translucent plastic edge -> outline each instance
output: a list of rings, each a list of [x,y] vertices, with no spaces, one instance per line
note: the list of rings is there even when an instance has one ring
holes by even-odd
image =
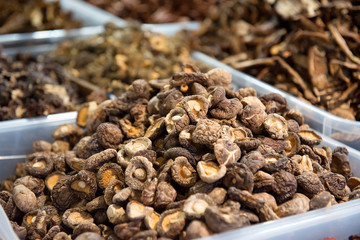
[[[323,119],[327,118],[340,123],[345,124],[350,124],[353,126],[360,127],[360,122],[344,119],[327,112],[319,108],[305,102],[304,102],[289,94],[272,86],[257,79],[239,71],[203,53],[196,51],[194,51],[191,55],[194,59],[202,61],[206,63],[215,67],[219,67],[223,68],[228,71],[233,75],[236,76],[245,81],[251,82],[254,86],[255,85],[262,90],[265,91],[278,93],[282,95],[288,100],[289,104],[295,104],[304,108],[307,108],[315,112],[320,115]]]
[[[105,30],[103,26],[92,26],[90,27],[85,27],[77,29],[66,30],[62,29],[55,30],[39,31],[31,33],[19,33],[0,35],[0,44],[5,45],[21,43],[26,42],[28,43],[32,41],[41,40],[52,42],[58,42],[67,38],[86,37],[101,33]]]
[[[7,240],[19,240],[19,239],[13,230],[10,224],[9,220],[2,207],[0,205],[0,221],[1,225],[0,230],[0,239]]]
[[[245,239],[265,239],[278,236],[278,235],[283,234],[290,233],[300,229],[312,228],[319,224],[328,222],[333,221],[339,218],[344,218],[360,213],[360,199],[343,203],[333,206],[316,210],[309,211],[309,212],[293,216],[286,217],[279,219],[249,226],[235,230],[211,236],[203,239],[206,240],[215,239],[213,240],[228,239],[238,239],[242,237]],[[327,237],[326,234],[324,231],[324,237]],[[342,236],[347,238],[349,236]]]
[[[77,111],[73,111],[73,112],[60,113],[56,114],[51,114],[47,116],[42,117],[28,118],[20,119],[5,121],[0,122],[0,133],[4,132],[15,131],[18,129],[20,129],[32,127],[36,125],[45,125],[60,122],[68,121],[72,121],[72,122],[76,119],[77,115]]]

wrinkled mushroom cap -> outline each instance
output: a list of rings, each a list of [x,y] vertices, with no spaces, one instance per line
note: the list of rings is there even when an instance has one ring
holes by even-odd
[[[287,137],[288,135],[288,130],[287,121],[281,115],[274,113],[270,114],[268,114],[263,124],[264,124],[265,129],[271,137],[271,138],[276,139],[283,139]]]
[[[184,212],[185,212],[187,217],[194,218],[201,218],[203,215],[207,207],[216,205],[212,198],[210,197],[206,194],[200,193],[196,193],[198,194],[194,194],[187,198],[182,208]]]

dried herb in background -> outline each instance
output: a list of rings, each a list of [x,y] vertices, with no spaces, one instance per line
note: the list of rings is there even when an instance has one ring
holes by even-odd
[[[187,42],[182,39],[175,37],[171,37],[147,31],[142,31],[139,25],[135,24],[125,28],[119,28],[112,24],[108,24],[104,33],[86,39],[82,39],[71,42],[68,41],[61,43],[56,51],[50,53],[50,57],[57,62],[66,67],[71,71],[73,75],[87,80],[116,95],[119,95],[126,90],[131,82],[137,79],[150,79],[169,78],[174,72],[180,71],[183,63],[195,62],[189,58],[190,52]],[[202,67],[204,70],[205,64],[199,63]]]
[[[51,114],[75,110],[75,106],[85,100],[85,94],[80,98],[80,90],[69,75],[64,68],[53,62],[41,62],[34,58],[28,55],[16,55],[13,60],[1,54],[0,61],[0,121],[5,120],[9,120],[19,118],[26,118]],[[103,97],[100,101],[104,101]]]
[[[13,0],[9,1],[5,0],[0,0],[0,34],[32,32],[41,30],[64,29],[81,28],[82,22],[72,19],[71,13],[67,13],[62,11],[58,1],[32,0]]]
[[[351,120],[360,120],[360,89],[359,85],[360,75],[360,39],[359,35],[360,17],[360,7],[359,2],[353,1],[319,1],[315,0],[305,1],[286,0],[268,1],[240,1],[226,0],[219,5],[218,15],[204,21],[200,30],[195,33],[187,33],[187,37],[191,36],[194,48],[214,57],[235,68],[262,80],[336,115]]]
[[[207,16],[216,14],[218,9],[216,6],[221,0],[189,0],[185,1],[179,0],[174,0],[170,1],[164,0],[86,0],[86,1],[115,15],[126,20],[137,20],[146,23],[163,23],[178,22],[194,20],[204,20]]]

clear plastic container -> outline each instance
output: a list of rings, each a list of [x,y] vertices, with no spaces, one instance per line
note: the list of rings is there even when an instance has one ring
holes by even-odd
[[[206,239],[213,239],[217,240],[230,239],[290,239],[298,240],[307,239],[316,239],[320,240],[325,237],[336,237],[339,239],[347,239],[351,234],[360,234],[360,200],[355,200],[327,208],[317,210],[294,216],[284,218],[274,221],[262,223],[228,232],[212,236]],[[1,146],[0,151],[0,181],[5,179],[14,173],[17,162],[24,162],[25,156],[31,149],[32,141],[41,139],[51,141],[51,132],[58,126],[67,122],[75,122],[76,116],[76,112],[70,112],[61,114],[51,115],[47,117],[34,119],[25,119],[10,121],[1,126],[0,131]],[[3,211],[0,210],[0,239],[9,240],[15,239],[12,232],[8,230],[8,223]],[[360,177],[360,152],[348,147],[350,160],[352,169],[355,176]],[[344,144],[323,135],[323,140],[322,145],[326,145],[333,149],[338,146],[344,146]],[[14,154],[17,156],[5,156],[10,154]]]
[[[302,112],[305,118],[305,122],[310,125],[310,127],[323,134],[329,136],[354,148],[360,150],[360,122],[343,119],[327,112],[317,107],[302,101],[295,97],[268,84],[267,84],[248,75],[238,71],[200,52],[193,52],[192,57],[195,59],[208,63],[210,66],[224,68],[232,74],[233,78],[233,84],[236,88],[245,87],[252,87],[261,95],[273,92],[280,94],[286,98],[291,108],[297,108]]]
[[[23,155],[28,154],[32,147],[32,142],[36,140],[41,140],[52,141],[51,134],[56,128],[62,124],[70,122],[71,123],[75,123],[77,114],[77,112],[66,112],[68,113],[52,114],[45,117],[41,117],[4,121],[0,122],[0,159],[5,156],[16,155]],[[0,177],[5,176],[9,173],[5,172],[1,172],[4,170],[4,166],[0,164]]]

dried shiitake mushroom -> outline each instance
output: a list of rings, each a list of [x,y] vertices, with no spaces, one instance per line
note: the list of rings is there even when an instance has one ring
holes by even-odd
[[[187,218],[201,218],[204,214],[205,211],[208,206],[214,206],[216,205],[212,198],[206,194],[200,193],[196,193],[198,194],[194,194],[187,198],[184,204],[182,209],[185,213]]]
[[[160,216],[159,220],[157,224],[157,228],[156,229],[160,236],[162,237],[173,238],[179,234],[184,227],[185,226],[185,222],[186,216],[184,212],[178,209],[171,209],[163,212]]]
[[[122,169],[118,164],[114,163],[106,163],[100,167],[97,173],[97,182],[99,186],[101,189],[105,189],[113,180],[119,180],[123,182],[124,182],[124,173]]]
[[[204,97],[200,95],[191,95],[193,96],[184,97],[181,102],[181,106],[185,109],[189,117],[192,122],[197,122],[201,119],[205,118],[209,107],[209,103],[208,100]]]
[[[231,142],[230,140],[224,139],[218,139],[214,145],[214,152],[217,162],[221,165],[226,165],[226,166],[231,163],[236,162],[240,159],[241,155],[241,153],[240,149],[236,144]]]
[[[112,161],[112,160],[117,158],[117,151],[113,149],[107,149],[99,153],[97,153],[86,159],[85,169],[89,171],[93,171],[99,168],[104,164]]]
[[[145,181],[154,177],[156,173],[155,169],[153,168],[152,164],[147,158],[139,156],[137,156],[132,158],[130,162],[125,171],[125,183],[133,189],[136,190],[142,190],[144,186]]]
[[[193,167],[189,162],[187,158],[182,156],[180,156],[176,158],[171,167],[171,171],[172,179],[181,186],[185,187],[189,187],[195,184],[197,180],[197,175],[196,171]]]
[[[190,121],[188,116],[186,112],[183,108],[177,107],[173,109],[166,115],[165,119],[166,129],[169,134],[173,134],[178,133],[188,125],[189,125]]]
[[[79,224],[87,222],[93,223],[94,220],[90,214],[78,208],[70,208],[65,211],[62,217],[62,222],[68,227],[73,229],[79,225]]]
[[[103,148],[111,148],[116,149],[118,145],[122,142],[123,138],[123,135],[121,131],[116,125],[109,123],[102,123],[97,127],[96,136],[99,143]]]
[[[26,171],[32,176],[42,178],[51,173],[54,167],[54,163],[53,159],[55,156],[55,154],[51,152],[37,152],[28,156],[27,159],[25,167]]]
[[[55,171],[48,175],[47,176],[45,180],[45,184],[46,188],[50,191],[52,191],[55,184],[63,178],[65,177],[65,173],[57,171]]]
[[[80,172],[75,175],[71,176],[69,180],[71,189],[73,190],[75,194],[78,194],[80,199],[92,200],[95,196],[97,188],[97,186],[96,175],[92,172],[84,170],[81,170]]]
[[[312,130],[300,130],[298,133],[299,136],[302,144],[305,144],[311,146],[315,146],[320,144],[322,140],[322,139],[317,133]]]
[[[223,178],[226,173],[226,169],[225,165],[218,165],[214,162],[210,162],[199,161],[197,164],[197,171],[199,176],[201,180],[207,183],[211,183],[215,182],[220,179]]]
[[[16,207],[20,209],[22,212],[26,213],[36,209],[37,207],[36,195],[28,188],[21,184],[17,184],[19,185],[14,186],[13,191],[12,189],[13,200],[16,205]]]
[[[263,124],[268,134],[274,139],[283,139],[287,137],[288,135],[288,130],[287,121],[281,115],[274,113],[270,113],[272,114],[268,114]]]

